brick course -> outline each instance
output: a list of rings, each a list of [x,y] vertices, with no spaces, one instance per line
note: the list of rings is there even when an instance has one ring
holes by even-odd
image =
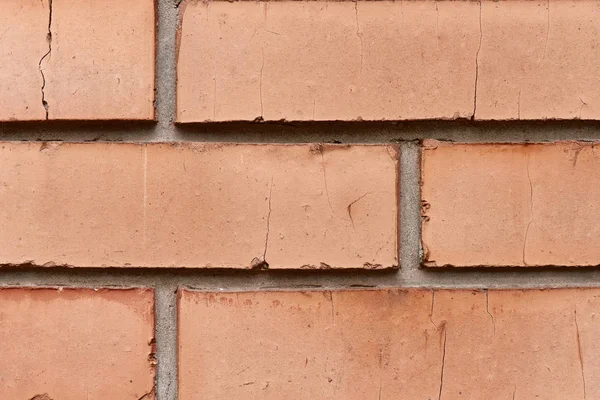
[[[501,397],[548,398],[594,397],[600,395],[597,379],[600,369],[592,354],[596,354],[598,329],[593,320],[600,292],[596,289],[532,291],[511,290],[499,291],[393,289],[389,290],[289,292],[208,293],[184,291],[179,300],[180,397],[185,398],[203,397],[262,398],[273,399],[285,397],[304,399],[319,397],[347,399],[382,398],[497,398]]]
[[[151,400],[154,382],[153,339],[154,335],[153,292],[145,289],[113,290],[29,288],[0,288],[0,341],[4,344],[0,364],[0,397],[4,399],[91,399],[114,398]]]
[[[423,239],[425,264],[432,267],[448,265],[459,266],[591,266],[600,264],[600,250],[587,242],[600,234],[600,225],[596,219],[589,216],[596,214],[600,193],[599,156],[594,143],[566,142],[539,144],[452,144],[427,140],[423,148],[422,165]]]

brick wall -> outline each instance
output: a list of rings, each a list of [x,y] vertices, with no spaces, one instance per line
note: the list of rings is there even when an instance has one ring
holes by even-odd
[[[160,399],[600,399],[599,324],[600,266],[600,154],[597,150],[600,82],[600,1],[574,0],[530,1],[308,1],[86,0],[4,0],[0,2],[0,337],[0,399]]]

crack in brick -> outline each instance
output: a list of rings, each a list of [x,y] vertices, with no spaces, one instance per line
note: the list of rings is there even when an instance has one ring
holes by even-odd
[[[582,382],[583,388],[583,398],[586,399],[587,397],[586,382],[584,368],[582,350],[581,346],[580,333],[577,317],[577,310],[575,306],[574,311],[574,319],[576,331],[576,335],[578,355],[580,365]]]
[[[587,105],[587,103],[583,101],[584,100],[580,98],[581,106],[580,106],[578,119],[581,120],[582,118],[582,111],[585,105],[586,107]]]
[[[28,400],[54,400],[46,393],[42,394],[39,394],[32,397]]]
[[[260,262],[260,268],[267,269],[269,265],[266,260],[266,256],[268,248],[269,237],[270,231],[270,221],[272,209],[271,203],[273,184],[273,178],[271,178],[271,182],[268,200],[268,210],[266,226],[266,232],[265,243],[262,262]]]
[[[527,157],[526,168],[530,189],[530,218],[525,231],[523,246],[522,253],[522,262],[524,266],[527,266],[526,259],[526,246],[530,227],[533,221],[533,189],[532,182],[530,174],[530,156],[528,153]]]
[[[436,35],[439,39],[439,15],[438,0],[435,0],[436,18]]]
[[[432,289],[432,298],[430,311],[429,316],[430,321],[435,328],[437,329],[438,327],[433,320],[433,316],[435,300],[435,290]]]
[[[153,398],[154,398],[154,386],[151,390],[145,393],[140,397],[139,396],[138,400],[149,400]]]
[[[482,28],[482,0],[479,0],[479,27],[480,33],[478,49],[477,49],[475,62],[476,70],[474,94],[474,103],[473,112],[471,120],[474,120],[476,115],[477,99],[478,80],[479,64],[479,55],[481,50],[482,44],[482,35],[483,37]]]
[[[335,309],[333,297],[333,292],[331,291],[329,291],[329,295],[331,310],[331,321],[332,325],[335,325]]]
[[[324,184],[327,198],[328,202],[328,204],[333,215],[335,216],[335,212],[332,206],[329,194],[327,180],[325,168],[324,153],[324,149],[322,145],[321,146],[320,144],[319,149],[321,155],[322,167]]]
[[[350,203],[347,207],[348,216],[349,216],[353,229],[355,228],[353,218],[351,213],[351,209],[352,205],[353,205],[364,198],[365,197],[370,194],[372,194],[372,192],[367,192],[355,200]]]
[[[360,74],[362,77],[363,63],[363,42],[362,33],[360,32],[360,28],[358,12],[358,0],[355,0],[355,6],[356,28],[356,35],[359,39],[360,43]]]
[[[521,89],[519,89],[518,98],[518,120],[522,119],[521,118]]]
[[[550,0],[547,0],[547,28],[545,41],[543,55],[543,59],[545,59],[546,55],[546,51],[548,42],[550,25]]]
[[[42,65],[46,58],[51,57],[52,47],[52,22],[53,4],[53,0],[49,0],[49,10],[48,29],[47,33],[46,40],[48,44],[48,51],[43,55],[38,64],[38,66],[42,79],[42,85],[41,90],[42,102],[45,112],[45,119],[48,120],[49,118],[49,105],[46,99],[46,95],[45,91],[46,85],[46,79]]]
[[[492,314],[490,313],[489,308],[489,290],[486,289],[485,291],[486,297],[486,311],[488,315],[489,315],[492,321],[493,327],[493,332],[495,338],[496,332],[496,327],[495,320]]]
[[[440,380],[439,391],[438,396],[438,400],[441,400],[443,391],[444,378],[445,366],[446,348],[447,338],[447,333],[446,328],[444,323],[442,327],[444,334],[443,342],[442,357],[441,367]]]
[[[260,106],[261,112],[260,119],[264,119],[263,95],[263,74],[265,63],[264,51],[264,47],[263,45],[261,52],[262,50],[262,62],[260,72],[259,86]]]

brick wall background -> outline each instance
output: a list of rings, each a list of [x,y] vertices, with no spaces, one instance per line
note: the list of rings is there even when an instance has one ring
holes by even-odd
[[[287,1],[253,2],[147,0],[123,1],[7,0],[0,2],[0,341],[5,344],[0,360],[0,399],[211,399],[220,398],[361,399],[365,398],[458,399],[600,398],[598,347],[599,250],[600,162],[595,145],[598,139],[598,1]]]

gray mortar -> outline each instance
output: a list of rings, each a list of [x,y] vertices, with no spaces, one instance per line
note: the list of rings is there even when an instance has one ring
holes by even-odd
[[[78,123],[74,122],[12,123],[0,124],[0,140],[123,141],[129,142],[190,141],[256,143],[302,143],[321,142],[401,144],[399,237],[401,269],[397,271],[333,271],[329,270],[307,271],[259,271],[111,268],[3,268],[0,278],[0,286],[130,287],[145,286],[155,287],[156,347],[158,362],[156,384],[157,400],[177,400],[177,326],[176,291],[179,286],[210,291],[227,291],[293,289],[319,290],[342,289],[408,287],[484,289],[491,288],[533,288],[600,287],[600,270],[591,268],[497,269],[474,268],[429,270],[420,268],[420,173],[418,140],[426,138],[464,142],[538,142],[560,140],[600,141],[600,123],[588,121],[504,122],[439,121],[394,122],[250,123],[197,124],[178,126],[174,124],[176,101],[176,34],[178,21],[177,0],[157,0],[158,11],[156,109],[157,123],[105,122]]]

